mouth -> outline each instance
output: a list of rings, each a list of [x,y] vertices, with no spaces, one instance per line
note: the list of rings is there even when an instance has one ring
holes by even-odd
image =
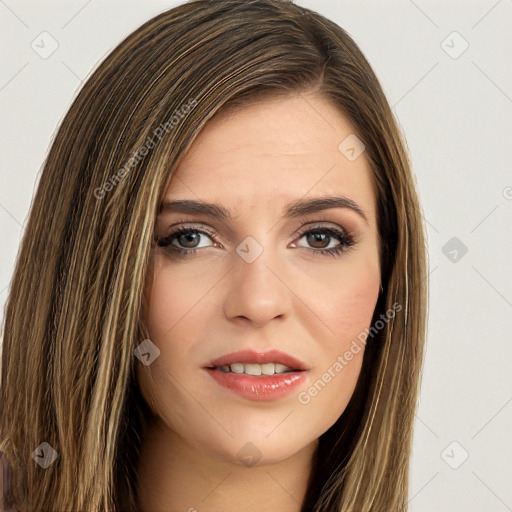
[[[214,360],[204,368],[207,372],[220,386],[249,400],[262,401],[273,401],[288,395],[301,384],[305,382],[309,368],[305,363],[281,351],[273,350],[262,353],[251,350],[245,350],[226,355]]]
[[[294,357],[278,350],[271,350],[264,352],[260,352],[253,350],[244,350],[231,353],[213,360],[206,368],[227,372],[237,373],[238,374],[243,373],[254,376],[265,375],[271,375],[295,371],[305,371],[309,369],[305,363]]]
[[[243,374],[253,376],[269,376],[297,371],[303,371],[301,370],[297,370],[280,363],[266,363],[262,364],[254,363],[242,363],[239,362],[228,365],[217,366],[210,369],[228,373]]]

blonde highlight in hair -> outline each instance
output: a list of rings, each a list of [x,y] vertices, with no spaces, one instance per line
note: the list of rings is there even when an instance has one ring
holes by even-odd
[[[424,348],[427,287],[426,252],[421,211],[405,144],[377,78],[357,45],[341,27],[314,12],[283,0],[195,0],[161,13],[138,28],[114,49],[89,78],[63,120],[46,158],[20,247],[5,309],[0,380],[0,448],[11,465],[10,490],[3,503],[8,511],[137,511],[137,459],[149,409],[137,386],[135,348],[148,337],[145,318],[150,258],[156,217],[162,197],[183,155],[210,119],[272,96],[314,92],[328,99],[346,115],[365,145],[376,191],[383,291],[376,305],[374,320],[398,303],[402,308],[366,346],[361,374],[351,400],[341,417],[320,439],[302,512],[359,512],[406,511],[409,462]],[[31,454],[45,441],[56,451],[59,457],[45,469],[36,464]]]

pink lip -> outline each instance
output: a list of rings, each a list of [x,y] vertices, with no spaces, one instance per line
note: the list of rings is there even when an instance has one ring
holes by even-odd
[[[206,371],[218,384],[236,393],[244,398],[255,401],[273,401],[286,396],[292,392],[300,385],[304,383],[308,374],[307,371],[298,371],[290,372],[268,376],[252,376],[244,374],[228,373],[218,370],[207,368]]]
[[[295,370],[308,370],[306,364],[290,355],[278,350],[273,349],[265,352],[260,352],[253,350],[244,350],[228,354],[212,361],[208,368],[230,365],[234,363],[255,363],[259,364],[270,363],[278,363],[283,364]]]
[[[217,383],[245,398],[255,401],[272,401],[286,396],[293,392],[297,387],[304,383],[308,375],[308,368],[305,363],[287,354],[277,350],[272,350],[265,352],[259,352],[252,350],[243,350],[226,355],[214,360],[205,370]],[[267,376],[253,376],[226,372],[216,369],[221,366],[226,366],[236,363],[256,363],[261,364],[273,362],[283,364],[293,369],[293,371]]]

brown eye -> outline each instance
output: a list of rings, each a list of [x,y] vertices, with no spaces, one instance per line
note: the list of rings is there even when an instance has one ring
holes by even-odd
[[[206,231],[195,228],[180,228],[171,233],[163,238],[159,239],[156,244],[160,247],[169,248],[170,251],[182,254],[186,254],[191,253],[200,248],[212,246],[214,244],[203,246],[198,245],[200,244],[202,238],[213,238],[213,234]]]
[[[324,234],[318,233],[311,233],[307,235],[306,236],[307,240],[310,245],[315,248],[322,249],[326,248],[329,244],[331,237],[332,236]],[[327,244],[324,243],[327,241]]]
[[[318,226],[303,232],[300,235],[300,239],[305,238],[307,246],[294,244],[298,247],[312,248],[313,252],[325,255],[336,255],[349,249],[355,244],[354,240],[352,236],[342,231],[332,227],[326,227]],[[338,243],[336,245],[329,247],[329,246],[333,241]]]

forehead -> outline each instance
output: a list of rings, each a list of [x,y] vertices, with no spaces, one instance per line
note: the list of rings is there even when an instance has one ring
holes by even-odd
[[[371,171],[364,153],[354,160],[350,161],[338,147],[347,137],[354,136],[354,129],[347,117],[334,105],[324,98],[314,95],[299,94],[283,98],[269,99],[243,108],[232,113],[221,113],[213,118],[198,136],[176,170],[165,195],[165,199],[199,199],[226,204],[235,209],[245,208],[280,209],[283,204],[305,196],[314,197],[339,194],[347,196],[356,202],[362,204],[369,217],[373,217],[375,200]]]

